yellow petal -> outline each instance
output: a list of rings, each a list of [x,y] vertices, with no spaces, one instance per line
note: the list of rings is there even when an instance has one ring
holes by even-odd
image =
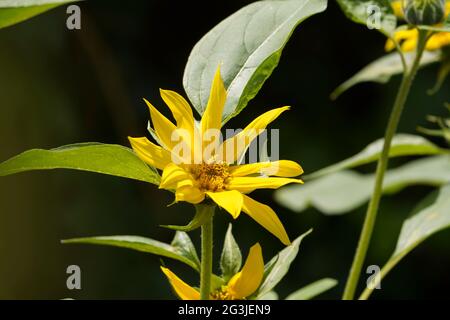
[[[205,197],[205,193],[196,187],[194,186],[187,185],[183,186],[177,186],[175,197],[176,201],[183,201],[195,204],[197,204],[203,201]],[[187,181],[189,180],[185,180],[183,181]]]
[[[237,190],[244,193],[249,193],[256,189],[276,189],[290,183],[303,183],[303,181],[299,179],[288,178],[268,177],[234,177],[229,179],[228,184],[228,189],[233,190]]]
[[[402,0],[395,0],[391,2],[391,5],[395,15],[400,18],[403,18],[403,13]]]
[[[446,32],[442,32],[434,34],[427,43],[426,48],[426,50],[433,51],[433,50],[437,50],[443,47],[450,45],[450,33]]]
[[[192,178],[191,175],[182,168],[173,163],[169,163],[164,169],[161,178],[161,180],[159,188],[170,189],[175,189],[180,181],[185,180],[190,180],[191,182]]]
[[[415,50],[417,46],[417,43],[418,39],[416,38],[411,38],[409,39],[404,41],[401,46],[402,51],[407,52],[409,52]]]
[[[197,128],[195,124],[195,120],[190,106],[186,100],[180,95],[174,91],[166,90],[161,89],[160,92],[163,99],[168,106],[171,110],[174,117],[177,123],[178,133],[187,144],[187,146],[191,151],[191,155],[190,159],[187,159],[186,163],[198,163],[202,160],[198,157],[202,156],[196,154],[201,152],[201,142],[196,143],[199,138],[199,133]],[[194,148],[199,151],[196,153],[194,152]]]
[[[386,42],[385,47],[385,51],[387,52],[391,51],[395,48],[395,44],[393,40],[389,39]]]
[[[228,163],[233,163],[237,162],[250,144],[264,129],[282,113],[291,107],[283,107],[271,110],[261,115],[251,122],[245,129],[238,133],[233,137],[226,140],[219,148],[221,151],[222,160]]]
[[[222,117],[223,109],[225,104],[227,93],[223,82],[220,73],[220,66],[218,66],[211,87],[209,99],[204,113],[201,120],[201,128],[202,136],[208,129],[221,129]]]
[[[177,130],[176,126],[157,110],[151,103],[144,99],[146,103],[150,110],[150,114],[152,122],[155,132],[159,139],[166,149],[171,150],[175,144],[172,138],[172,134]]]
[[[147,138],[143,137],[138,138],[128,137],[129,140],[133,149],[139,157],[145,162],[152,166],[162,170],[165,167],[171,162],[171,157],[170,152],[150,142]]]
[[[304,172],[300,165],[293,161],[285,160],[281,160],[277,161],[269,162],[264,162],[249,164],[228,167],[232,176],[238,177],[245,176],[253,174],[257,174],[270,176],[289,177],[295,177],[300,175]]]
[[[173,91],[160,89],[160,93],[162,98],[172,112],[177,124],[177,127],[185,129],[193,135],[193,131],[195,123],[195,120],[193,116],[192,110],[190,106],[186,100],[180,95]]]
[[[243,197],[241,193],[235,190],[230,191],[214,192],[207,192],[206,194],[219,206],[224,209],[232,215],[235,220],[238,217],[241,211],[243,203]]]
[[[264,264],[261,247],[258,243],[251,247],[250,251],[244,266],[240,272],[233,276],[230,280],[228,284],[228,290],[231,295],[236,299],[243,299],[253,294],[259,287],[263,278],[264,272]]]
[[[168,269],[167,268],[161,267],[161,269],[168,279],[170,283],[174,290],[181,300],[200,300],[200,296],[199,292],[187,284]]]
[[[244,201],[242,210],[262,226],[278,238],[283,244],[288,245],[291,243],[287,234],[281,222],[274,211],[268,206],[258,202],[243,194]]]

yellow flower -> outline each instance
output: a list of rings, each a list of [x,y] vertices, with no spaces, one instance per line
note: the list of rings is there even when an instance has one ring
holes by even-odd
[[[394,33],[394,38],[397,42],[401,43],[401,47],[402,51],[407,52],[412,51],[416,48],[418,39],[418,29],[410,29],[408,30],[400,30]],[[438,32],[431,36],[426,45],[426,50],[431,51],[437,50],[443,47],[450,45],[450,33],[446,32]],[[392,6],[395,13],[399,18],[403,17],[401,1],[402,0],[392,1]],[[394,49],[396,44],[390,39],[386,43],[385,50],[390,51]],[[450,13],[450,0],[447,0],[446,5],[446,18]]]
[[[142,160],[163,172],[159,188],[175,191],[175,201],[185,201],[196,205],[208,198],[228,212],[235,220],[243,211],[287,245],[291,243],[282,224],[274,211],[268,206],[254,200],[246,195],[256,189],[267,188],[275,189],[290,183],[303,183],[300,179],[292,178],[302,174],[303,170],[296,162],[285,160],[237,165],[251,143],[260,133],[264,129],[283,112],[290,108],[286,107],[274,109],[259,116],[240,132],[222,143],[207,133],[221,130],[222,123],[222,114],[227,94],[218,69],[214,77],[206,109],[200,122],[196,122],[191,109],[186,100],[173,91],[161,90],[161,96],[172,112],[176,125],[163,116],[156,108],[147,101],[154,129],[154,136],[160,145],[156,145],[144,137],[136,138],[129,138],[133,149]]]
[[[262,281],[264,272],[264,263],[262,255],[262,251],[260,246],[257,242],[250,250],[249,254],[242,270],[233,276],[226,285],[217,290],[213,291],[210,295],[211,300],[241,300],[253,295],[259,287]],[[200,300],[200,294],[198,290],[188,285],[167,268],[161,267],[164,274],[165,274],[177,295],[183,300]]]

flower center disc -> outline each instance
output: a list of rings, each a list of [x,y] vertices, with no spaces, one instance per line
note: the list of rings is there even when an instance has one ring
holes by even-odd
[[[228,169],[228,164],[216,164],[218,163],[210,164],[203,163],[191,166],[191,172],[194,178],[198,182],[199,186],[198,187],[203,191],[211,191],[213,192],[222,191],[225,189],[226,181],[230,175]]]
[[[212,300],[235,300],[233,296],[228,292],[226,286],[222,287],[222,288],[211,293],[210,296]]]

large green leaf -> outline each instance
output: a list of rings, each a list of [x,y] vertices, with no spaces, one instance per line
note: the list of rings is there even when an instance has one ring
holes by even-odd
[[[78,238],[63,240],[62,243],[67,244],[92,244],[110,246],[121,247],[162,256],[180,261],[199,271],[198,261],[187,255],[185,250],[177,246],[170,245],[156,240],[138,236],[101,236],[99,237],[92,237]]]
[[[447,184],[425,198],[413,212],[412,216],[405,221],[402,227],[395,251],[381,271],[379,279],[383,278],[410,252],[420,244],[434,234],[442,230],[450,227],[450,184]],[[373,289],[368,288],[363,293],[361,298],[367,299]],[[430,261],[423,261],[425,266]],[[372,283],[373,287],[378,283]]]
[[[338,282],[334,279],[328,278],[324,278],[308,285],[292,293],[286,297],[286,300],[309,300],[336,286]]]
[[[406,134],[396,134],[393,139],[390,150],[389,157],[429,155],[448,153],[448,150],[442,149],[421,136]],[[360,152],[353,156],[335,164],[317,171],[304,177],[307,180],[313,179],[339,171],[356,167],[362,165],[377,161],[382,151],[384,139],[378,139],[368,145]]]
[[[333,174],[327,175],[305,184],[301,186],[289,186],[279,190],[275,193],[275,197],[278,202],[284,206],[296,212],[301,212],[311,206],[325,214],[330,215],[344,214],[360,206],[370,199],[374,182],[374,174],[361,174],[351,171],[340,171]],[[450,157],[445,155],[435,156],[412,161],[398,168],[389,170],[386,174],[383,186],[383,193],[395,193],[410,185],[421,185],[440,186],[450,182]]]
[[[118,145],[103,144],[97,143],[82,143],[69,145],[54,149],[47,150],[39,149],[33,149],[22,153],[10,159],[0,163],[0,176],[4,176],[31,170],[64,169],[70,169],[87,171],[128,178],[151,183],[158,184],[160,178],[157,172],[148,166],[136,156],[131,149]]]
[[[287,273],[289,269],[290,265],[296,257],[298,253],[300,245],[304,237],[311,233],[313,229],[311,229],[301,235],[296,239],[288,246],[281,251],[268,262],[265,267],[265,271],[264,278],[260,287],[256,295],[256,299],[263,296],[271,291],[283,278]]]
[[[77,0],[0,0],[0,28],[4,28],[26,20],[45,12],[58,6],[72,2],[79,1]]]
[[[390,53],[372,62],[336,88],[330,96],[334,100],[338,98],[341,94],[357,84],[364,82],[369,82],[386,83],[390,80],[392,76],[399,74],[403,72],[403,66],[400,57],[398,53]],[[432,63],[439,62],[441,58],[441,54],[440,51],[425,51],[421,60],[420,66],[425,66]],[[405,59],[408,65],[412,64],[414,59],[415,53],[404,53]]]
[[[194,47],[189,57],[184,74],[183,85],[190,100],[198,112],[202,114],[206,106],[214,73],[220,63],[221,66],[221,74],[228,92],[224,113],[224,119],[227,120],[239,113],[256,94],[277,65],[284,47],[296,26],[307,18],[325,10],[327,5],[327,0],[267,0],[253,3],[241,9],[224,20],[206,34]]]
[[[397,23],[397,19],[394,13],[389,0],[337,0],[337,1],[345,15],[351,20],[355,22],[360,24],[367,25],[370,18],[370,16],[374,14],[373,8],[378,8],[380,11],[380,25],[378,30],[384,34],[388,36],[395,30]]]
[[[241,267],[242,261],[242,255],[239,247],[236,242],[232,233],[232,224],[229,224],[226,234],[220,261],[220,266],[222,273],[222,277],[227,281],[234,275],[238,273]]]

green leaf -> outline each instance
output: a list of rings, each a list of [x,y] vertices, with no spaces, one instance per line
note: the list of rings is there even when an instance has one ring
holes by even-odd
[[[257,300],[279,300],[279,298],[278,294],[274,291],[271,291],[267,293],[260,297],[259,296]]]
[[[345,15],[351,20],[356,23],[368,26],[368,22],[373,16],[375,18],[373,8],[377,7],[380,11],[380,25],[378,30],[382,33],[388,36],[393,33],[396,27],[397,23],[397,19],[392,8],[389,0],[337,0],[337,1]]]
[[[446,228],[450,227],[450,183],[440,188],[439,193],[435,201],[435,202],[416,213],[405,221],[402,227],[395,251],[393,255],[394,257],[409,249],[418,245],[432,235]]]
[[[179,231],[184,231],[186,232],[194,230],[200,227],[204,224],[209,220],[210,220],[212,215],[214,212],[214,207],[210,205],[198,204],[196,206],[195,204],[196,212],[194,217],[186,226],[168,225],[162,225],[161,227]]]
[[[235,240],[232,234],[232,224],[229,224],[225,237],[224,244],[221,256],[220,265],[222,273],[222,277],[227,281],[234,275],[239,272],[242,262],[242,255],[240,249]]]
[[[440,231],[450,227],[450,184],[448,184],[433,192],[424,199],[413,212],[412,216],[405,221],[402,227],[399,238],[397,242],[396,248],[392,256],[381,270],[380,276],[380,280],[386,276],[401,260],[415,248],[431,236]],[[367,299],[373,290],[367,287],[359,299]],[[371,284],[375,287],[377,282]]]
[[[190,55],[184,73],[183,84],[189,98],[193,105],[200,114],[204,112],[208,99],[213,76],[219,64],[221,65],[221,72],[228,94],[223,116],[225,121],[238,114],[257,93],[278,64],[283,49],[297,25],[309,17],[325,10],[327,5],[327,0],[267,0],[255,2],[241,9],[224,20],[207,33],[194,47]]]
[[[197,252],[188,234],[184,232],[180,231],[177,231],[174,238],[171,243],[171,246],[177,249],[179,254],[192,261],[196,264],[198,270],[200,270],[200,261],[198,257]]]
[[[398,134],[393,137],[389,157],[410,156],[429,155],[449,153],[448,151],[440,148],[423,137],[421,136],[406,134]],[[360,152],[353,156],[335,164],[317,171],[309,175],[304,176],[304,179],[308,180],[313,179],[339,171],[370,163],[378,160],[380,156],[383,147],[384,139],[382,138],[371,143]]]
[[[159,184],[160,178],[156,170],[152,169],[139,159],[131,149],[118,145],[103,144],[97,143],[79,143],[48,150],[38,149],[33,149],[22,153],[10,159],[0,163],[0,176],[4,176],[22,172],[34,170],[63,169],[72,169],[99,173],[127,178],[138,180],[155,184]]]
[[[306,236],[312,232],[312,228],[306,232],[293,241],[291,245],[288,246],[281,251],[266,264],[264,278],[260,287],[256,295],[256,299],[263,296],[272,290],[283,278],[287,273],[289,269],[290,265],[296,257],[298,253],[300,244],[305,236]]]
[[[314,207],[321,212],[327,215],[337,215],[346,213],[357,208],[369,200],[372,192],[374,181],[374,174],[361,174],[351,171],[341,171],[333,174],[327,175],[305,184],[301,186],[291,186],[278,190],[275,194],[275,198],[279,203],[295,212],[300,212],[310,207]],[[383,188],[383,192],[391,194],[398,192],[407,186],[416,185],[442,186],[450,181],[450,157],[443,155],[424,158],[413,161],[395,169],[388,170],[385,177]]]
[[[0,0],[0,29],[13,25],[31,18],[61,5],[71,3],[79,0]]]
[[[192,260],[185,255],[185,251],[180,249],[179,247],[174,246],[155,240],[138,236],[101,236],[99,237],[92,237],[78,238],[63,240],[62,243],[67,244],[91,244],[112,246],[130,249],[142,252],[150,253],[161,256],[177,260],[186,264],[199,272],[198,261]]]
[[[292,293],[286,297],[286,300],[309,300],[336,286],[338,282],[334,279],[328,278],[324,278],[308,285]]]
[[[399,54],[395,52],[386,55],[372,62],[362,69],[349,79],[336,88],[330,96],[332,100],[336,99],[343,93],[355,85],[364,82],[388,83],[392,76],[399,74],[403,72],[403,66]],[[441,57],[440,51],[425,51],[419,65],[423,67],[423,66],[440,61]],[[410,66],[413,62],[416,53],[404,53],[406,63]]]

